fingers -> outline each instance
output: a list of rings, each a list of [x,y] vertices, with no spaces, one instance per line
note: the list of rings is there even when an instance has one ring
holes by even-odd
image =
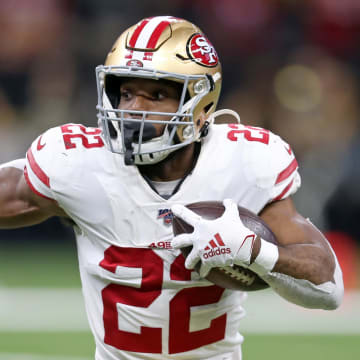
[[[190,225],[194,226],[199,222],[201,221],[201,216],[198,215],[184,206],[179,204],[176,204],[171,207],[171,209],[174,215],[180,218]]]
[[[176,249],[188,246],[193,246],[192,250],[186,258],[185,263],[185,267],[188,269],[193,269],[198,261],[200,261],[200,256],[198,252],[193,245],[194,243],[194,238],[192,234],[180,234],[173,238],[171,242],[172,247]]]
[[[181,234],[174,237],[171,242],[172,247],[176,249],[188,246],[193,245],[193,240],[191,234],[187,234],[183,233],[185,234]]]
[[[188,246],[193,246],[193,237],[189,234],[180,234],[173,238],[171,244],[174,249],[176,249]],[[197,250],[193,248],[192,250],[186,258],[185,263],[185,268],[190,269],[194,269],[194,268],[198,261],[200,261],[200,256]]]
[[[195,247],[193,247],[193,249],[190,253],[186,258],[185,263],[185,267],[188,269],[194,269],[194,268],[198,261],[200,261],[200,257],[199,252],[195,250]]]

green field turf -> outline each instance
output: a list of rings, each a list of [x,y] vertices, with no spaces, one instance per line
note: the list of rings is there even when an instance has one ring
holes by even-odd
[[[2,360],[1,353],[12,354],[30,354],[56,356],[88,357],[89,359],[94,358],[94,342],[91,333],[87,332],[46,332],[9,332],[11,333],[0,332],[0,360]]]
[[[246,339],[243,348],[243,355],[244,360],[306,360],[356,360],[360,359],[360,336],[340,335],[267,335],[251,334],[244,339]]]
[[[20,246],[16,244],[0,247],[0,286],[15,287],[31,287],[62,288],[78,288],[81,286],[75,244],[67,241],[63,245],[55,244],[26,244],[22,243]]]
[[[320,360],[356,360],[360,359],[360,336],[316,335],[261,335],[249,334],[246,338],[243,348],[243,360]],[[52,358],[56,359],[56,357],[63,359],[69,358],[93,359],[94,355],[94,349],[93,340],[91,334],[86,332],[66,333],[59,332],[53,333],[40,333],[36,332],[28,333],[19,332],[15,333],[0,333],[0,360],[4,360],[8,354],[27,354],[30,360],[35,359],[34,355],[44,355],[40,359]]]

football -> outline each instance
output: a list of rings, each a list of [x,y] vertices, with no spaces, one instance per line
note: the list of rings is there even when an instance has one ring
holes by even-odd
[[[254,291],[264,289],[270,286],[254,272],[244,267],[235,265],[232,267],[228,266],[219,268],[212,268],[206,278],[206,279],[215,284],[224,288],[242,291]],[[272,243],[277,244],[275,236],[265,222],[258,216],[245,208],[238,206],[239,216],[245,226],[263,239]],[[204,218],[210,220],[216,219],[222,215],[225,209],[221,201],[203,201],[189,204],[185,206]],[[174,216],[172,223],[174,235],[185,233],[192,233],[193,227],[182,220],[181,218]],[[192,246],[181,248],[184,258],[191,252]],[[200,261],[195,268],[198,271],[200,267]]]

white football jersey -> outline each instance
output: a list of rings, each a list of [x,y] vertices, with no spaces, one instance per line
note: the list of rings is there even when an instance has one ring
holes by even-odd
[[[97,360],[134,359],[228,359],[243,339],[239,332],[244,311],[241,306],[245,293],[222,289],[199,277],[198,273],[186,269],[180,250],[171,249],[172,232],[170,207],[176,203],[187,204],[192,202],[232,198],[240,205],[258,214],[268,202],[285,198],[296,191],[300,184],[296,160],[289,146],[277,136],[264,129],[240,125],[214,125],[203,142],[197,164],[176,193],[166,200],[156,193],[140,174],[136,166],[124,166],[123,156],[106,151],[101,136],[101,130],[76,124],[68,124],[49,130],[35,140],[28,152],[25,173],[28,184],[37,194],[54,200],[74,220],[83,293],[89,322],[95,338]]]

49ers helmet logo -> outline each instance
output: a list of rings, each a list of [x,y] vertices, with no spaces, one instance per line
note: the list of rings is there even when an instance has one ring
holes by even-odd
[[[213,46],[207,38],[203,34],[197,33],[192,35],[188,41],[187,46],[187,52],[189,57],[196,62],[201,65],[208,67],[213,67],[217,66],[219,61],[218,56]]]
[[[131,60],[127,61],[126,66],[139,67],[143,67],[143,63],[139,60],[135,59],[129,59]]]

